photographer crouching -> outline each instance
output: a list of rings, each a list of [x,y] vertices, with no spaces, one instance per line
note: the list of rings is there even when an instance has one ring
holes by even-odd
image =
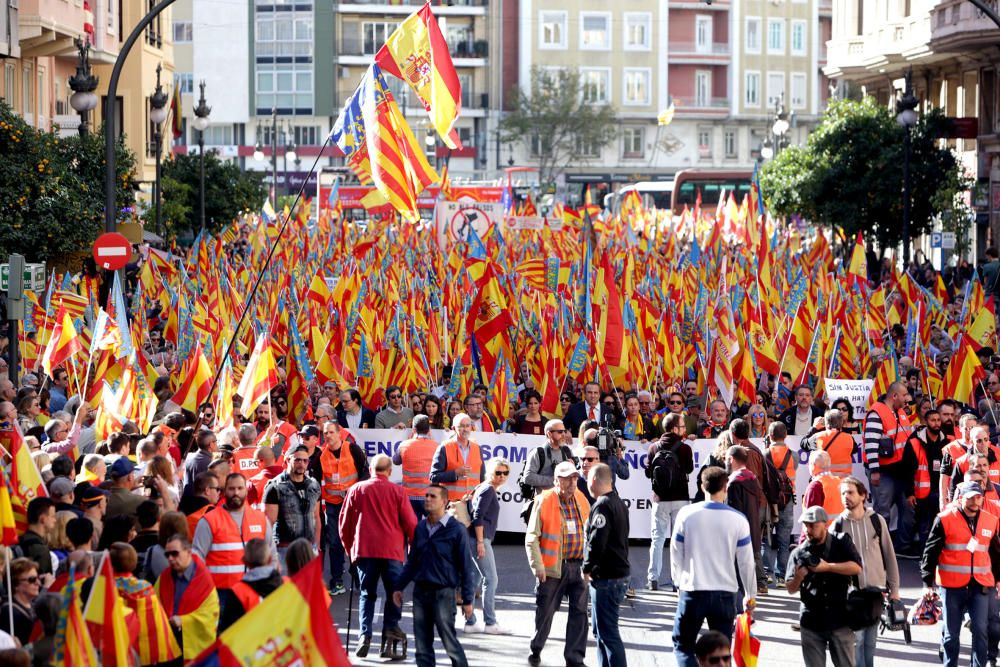
[[[821,506],[813,506],[804,510],[800,518],[808,539],[791,553],[786,575],[787,591],[793,595],[801,590],[800,609],[801,645],[805,667],[825,667],[828,648],[835,667],[854,667],[857,637],[849,625],[847,610],[848,589],[852,578],[862,572],[861,558],[847,533],[834,534],[827,531],[830,518]]]

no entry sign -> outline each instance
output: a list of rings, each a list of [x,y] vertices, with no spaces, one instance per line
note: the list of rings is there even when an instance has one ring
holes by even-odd
[[[132,255],[132,249],[131,244],[125,236],[116,232],[109,232],[98,237],[93,246],[93,255],[98,267],[109,270],[118,270],[125,267]]]

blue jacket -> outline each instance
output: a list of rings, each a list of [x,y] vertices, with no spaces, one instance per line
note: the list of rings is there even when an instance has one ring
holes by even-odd
[[[395,590],[403,590],[412,580],[416,585],[434,589],[445,588],[461,588],[463,604],[473,604],[478,572],[472,558],[465,527],[452,517],[431,536],[427,519],[421,519],[416,528],[413,541],[403,569],[396,581]]]

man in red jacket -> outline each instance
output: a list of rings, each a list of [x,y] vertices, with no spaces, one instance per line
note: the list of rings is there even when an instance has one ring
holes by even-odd
[[[378,584],[381,579],[386,595],[383,622],[383,637],[388,632],[399,632],[398,625],[402,610],[393,602],[394,582],[401,574],[405,557],[405,543],[412,543],[417,520],[404,488],[388,480],[392,470],[392,461],[387,455],[377,455],[372,462],[373,477],[350,487],[340,512],[339,529],[342,544],[352,563],[357,567],[360,589],[360,634],[356,657],[366,657],[370,647]]]

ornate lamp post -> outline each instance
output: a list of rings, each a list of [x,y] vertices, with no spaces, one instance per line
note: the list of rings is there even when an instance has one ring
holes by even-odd
[[[200,159],[200,177],[199,181],[200,201],[200,221],[201,229],[205,230],[205,181],[204,158],[204,132],[210,123],[208,117],[211,111],[211,107],[207,106],[204,93],[206,83],[203,81],[199,83],[200,91],[200,98],[197,107],[193,110],[196,117],[193,122],[194,126],[199,132],[198,140]]]
[[[78,38],[74,42],[79,53],[76,74],[68,79],[68,87],[75,92],[70,99],[70,106],[80,114],[81,119],[78,131],[81,136],[88,134],[88,112],[97,107],[98,99],[94,91],[98,85],[99,79],[92,75],[89,62],[89,52],[90,46],[89,41],[83,41]]]
[[[162,66],[158,65],[156,71],[157,79],[155,91],[150,98],[150,120],[154,125],[155,165],[155,177],[153,191],[155,214],[155,225],[158,232],[162,231],[161,222],[161,166],[162,144],[162,125],[167,117],[166,105],[168,98],[161,85],[160,79]]]
[[[905,76],[905,87],[903,96],[896,103],[897,121],[904,129],[903,197],[903,207],[902,234],[904,271],[908,270],[910,257],[910,242],[909,233],[911,213],[911,196],[910,192],[911,182],[910,164],[911,158],[911,131],[917,120],[917,114],[915,110],[919,103],[912,90],[912,70],[908,70]]]

